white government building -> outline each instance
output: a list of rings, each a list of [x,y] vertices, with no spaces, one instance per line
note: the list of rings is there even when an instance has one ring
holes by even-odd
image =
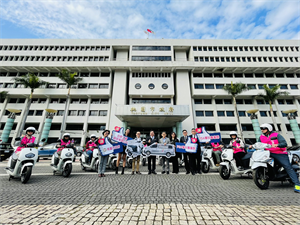
[[[272,123],[269,110],[269,105],[262,100],[255,99],[255,95],[263,92],[262,86],[267,83],[270,87],[277,84],[281,84],[281,89],[291,94],[274,102],[275,117],[280,130],[290,145],[295,142],[286,114],[282,113],[283,110],[294,109],[300,110],[300,63],[299,40],[181,40],[177,39],[99,40],[35,39],[0,39],[0,90],[9,92],[9,98],[0,101],[1,134],[9,113],[5,109],[19,109],[23,110],[16,118],[10,138],[15,138],[23,116],[30,90],[14,83],[11,78],[31,72],[50,83],[46,87],[34,90],[34,97],[25,126],[34,126],[38,130],[37,137],[42,133],[47,108],[59,110],[53,120],[49,137],[49,142],[57,140],[59,136],[63,113],[68,114],[65,131],[69,133],[83,145],[88,135],[95,133],[100,136],[104,129],[113,130],[115,126],[130,127],[134,134],[138,129],[145,136],[152,128],[158,136],[162,131],[175,131],[181,136],[182,129],[187,129],[189,133],[192,127],[205,126],[208,132],[220,132],[224,140],[228,141],[230,130],[236,130],[237,120],[231,98],[221,87],[232,82],[243,82],[254,89],[243,93],[237,97],[238,110],[245,138],[255,139],[251,121],[246,111],[252,109],[259,109],[258,118],[260,123]],[[71,100],[66,112],[64,112],[66,96],[68,91],[66,85],[55,76],[63,68],[76,73],[84,79],[71,90]]]

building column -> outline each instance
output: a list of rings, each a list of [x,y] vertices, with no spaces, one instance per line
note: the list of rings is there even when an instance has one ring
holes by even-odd
[[[214,115],[215,125],[215,130],[216,132],[220,132],[219,118],[217,113],[217,109],[215,101],[215,99],[213,96],[212,101]]]
[[[176,122],[177,136],[178,137],[182,136],[182,129],[183,131],[182,126],[182,122]]]
[[[300,131],[299,126],[297,122],[295,114],[292,112],[291,111],[288,115],[288,119],[293,133],[295,140],[296,144],[299,145],[300,145]]]
[[[19,135],[20,130],[19,132],[21,124],[21,123],[24,118],[25,110],[29,100],[29,98],[26,98],[25,103],[23,106],[22,111],[20,117],[20,122],[18,122],[15,132],[13,136],[12,142],[13,144],[14,140],[17,136],[18,133]],[[25,127],[24,127],[26,130],[26,124],[25,122]]]
[[[1,121],[4,115],[5,115],[7,104],[9,99],[10,98],[6,97],[3,104],[3,107],[0,112],[0,128],[1,126]]]
[[[43,136],[42,133],[44,129],[44,127],[46,124],[46,122],[44,121],[48,120],[45,118],[48,118],[48,112],[44,111],[43,114],[43,118],[41,123],[40,124],[38,131],[38,140],[39,140],[43,139],[40,137]],[[46,109],[48,109],[50,100],[50,97],[48,97],[46,101]],[[51,121],[50,125],[51,127],[52,119]],[[48,134],[46,139],[48,138],[49,132]],[[50,133],[50,130],[49,131]]]
[[[124,129],[124,131],[128,128],[127,124],[129,124],[125,121],[122,122],[122,126]]]
[[[9,116],[8,114],[7,123],[6,121],[5,126],[2,133],[1,138],[2,142],[5,143],[8,141],[10,135],[14,122],[15,118],[15,114],[14,112],[10,112]]]
[[[111,102],[110,119],[110,123],[108,128],[109,130],[113,130],[115,126],[119,126],[120,127],[123,125],[121,121],[115,116],[116,108],[117,105],[124,105],[126,104],[127,90],[127,71],[125,70],[116,70],[114,76],[114,80],[113,82]]]
[[[285,139],[286,139],[288,147],[289,146],[293,145],[291,143],[291,142],[290,138],[288,134],[288,131],[285,125],[284,119],[282,115],[281,111],[279,111],[278,102],[276,99],[275,101],[277,116],[278,117],[280,118],[281,124],[280,122],[281,128],[281,132],[280,132]],[[276,116],[275,119],[276,121]],[[277,124],[277,121],[276,122]]]
[[[189,107],[190,112],[190,116],[183,121],[181,123],[182,128],[187,130],[191,130],[195,125],[195,121],[194,116],[195,113],[193,109],[192,105],[191,88],[189,75],[188,71],[177,71],[176,76],[176,104],[179,105],[188,105]],[[181,133],[181,128],[180,131]]]

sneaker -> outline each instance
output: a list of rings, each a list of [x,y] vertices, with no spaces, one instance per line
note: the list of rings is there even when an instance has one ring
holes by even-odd
[[[141,172],[140,171],[136,171],[136,174],[141,175]]]
[[[221,164],[216,164],[216,167],[219,167],[220,165]]]
[[[133,170],[131,174],[134,175],[135,172]]]
[[[157,173],[154,171],[152,171],[152,174],[156,175]]]
[[[167,171],[167,174],[169,174],[169,171]]]
[[[297,193],[300,193],[300,185],[295,185],[294,191]]]
[[[243,171],[244,170],[240,165],[238,168],[239,171]]]

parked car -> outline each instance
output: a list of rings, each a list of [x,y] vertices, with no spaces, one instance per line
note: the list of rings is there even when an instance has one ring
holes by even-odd
[[[77,151],[76,155],[80,157],[82,155],[84,150],[86,149],[81,146],[74,146],[76,147],[76,151]]]
[[[148,156],[152,155],[159,156],[166,156],[168,158],[175,156],[175,149],[174,145],[168,144],[167,145],[161,144],[155,144],[155,143],[151,145],[144,148],[144,154],[146,154]]]
[[[291,152],[293,156],[293,161],[298,163],[299,167],[300,165],[300,146],[291,146],[293,147],[288,147],[287,150]]]
[[[53,154],[57,151],[56,145],[58,144],[56,143],[50,143],[52,144],[48,144],[44,146],[38,148],[38,157],[39,155],[38,161],[41,158],[46,159],[51,158]]]
[[[0,161],[2,161],[10,157],[11,155],[14,151],[14,149],[10,143],[4,143],[0,142]]]

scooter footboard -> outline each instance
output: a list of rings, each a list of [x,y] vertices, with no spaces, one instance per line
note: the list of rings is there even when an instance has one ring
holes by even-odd
[[[221,161],[220,166],[226,166],[228,170],[230,169],[229,165],[230,167],[229,162],[222,162]]]

